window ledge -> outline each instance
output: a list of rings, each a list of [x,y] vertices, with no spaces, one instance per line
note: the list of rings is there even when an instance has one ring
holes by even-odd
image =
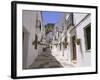
[[[85,51],[86,53],[91,52],[91,50],[87,50]]]

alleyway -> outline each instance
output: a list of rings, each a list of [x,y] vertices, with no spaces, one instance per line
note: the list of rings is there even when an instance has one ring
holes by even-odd
[[[34,62],[30,67],[30,69],[43,68],[56,68],[63,67],[56,59],[55,57],[51,55],[51,51],[48,47],[46,50],[47,51],[45,51],[38,56]]]
[[[23,10],[23,27],[22,38],[23,46],[22,44],[23,50],[23,69],[31,69],[50,68],[68,68],[80,66],[90,66],[91,64],[91,54],[88,53],[91,53],[91,15],[87,13],[86,14],[70,12],[64,12],[46,11],[31,11]],[[77,19],[77,17],[80,17],[80,19]],[[46,48],[45,50],[43,49]]]

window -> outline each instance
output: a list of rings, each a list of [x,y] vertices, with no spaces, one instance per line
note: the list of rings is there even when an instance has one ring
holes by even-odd
[[[91,24],[87,25],[84,29],[85,39],[86,50],[90,50],[91,48]]]
[[[24,40],[24,31],[23,33],[23,42]]]

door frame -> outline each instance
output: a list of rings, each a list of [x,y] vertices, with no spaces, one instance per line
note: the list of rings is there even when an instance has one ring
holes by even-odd
[[[76,42],[75,44],[76,39],[76,35],[73,35],[71,38],[71,42],[72,46],[71,44],[72,48],[72,61],[75,60],[76,61],[77,60],[77,56],[76,47]],[[73,40],[73,38],[74,38],[74,39]]]

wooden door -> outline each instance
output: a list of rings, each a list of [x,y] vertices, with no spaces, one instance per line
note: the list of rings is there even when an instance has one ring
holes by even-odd
[[[73,49],[72,54],[72,60],[76,60],[76,47],[75,40],[75,36],[73,36],[72,39],[72,51]]]

